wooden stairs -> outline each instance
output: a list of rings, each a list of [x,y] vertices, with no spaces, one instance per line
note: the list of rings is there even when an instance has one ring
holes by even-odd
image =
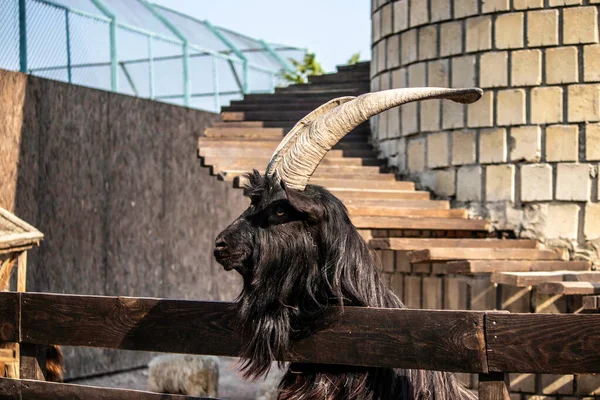
[[[494,283],[538,288],[541,292],[551,295],[590,295],[584,302],[585,310],[591,312],[600,310],[600,272],[592,271],[592,264],[587,261],[570,261],[568,253],[555,249],[545,249],[535,240],[514,240],[500,238],[500,233],[492,231],[488,221],[470,218],[466,209],[451,209],[449,201],[432,199],[429,192],[416,190],[413,182],[402,181],[386,166],[370,143],[370,126],[365,123],[346,136],[326,157],[316,171],[310,183],[324,186],[344,202],[355,225],[369,242],[371,248],[379,254],[384,271],[468,275],[486,275]],[[335,97],[361,94],[369,91],[369,63],[360,63],[353,66],[340,66],[337,73],[310,78],[309,83],[276,89],[275,94],[260,94],[248,95],[241,101],[233,101],[230,106],[223,109],[221,121],[208,128],[199,141],[199,154],[202,163],[219,179],[232,182],[238,188],[244,184],[242,175],[254,169],[263,172],[272,153],[288,130],[301,118],[318,106]]]

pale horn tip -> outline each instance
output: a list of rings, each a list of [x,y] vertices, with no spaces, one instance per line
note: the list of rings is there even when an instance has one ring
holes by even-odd
[[[475,102],[481,98],[483,94],[483,90],[479,88],[473,87],[472,88],[458,89],[453,93],[450,99],[456,102],[464,104],[470,104]]]

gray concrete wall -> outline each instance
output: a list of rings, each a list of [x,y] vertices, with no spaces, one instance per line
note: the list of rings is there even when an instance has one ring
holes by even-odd
[[[224,272],[212,259],[212,246],[215,236],[244,210],[246,203],[241,192],[209,175],[197,158],[197,140],[206,126],[220,118],[215,114],[76,86],[0,70],[0,206],[9,209],[42,231],[46,236],[40,247],[29,252],[28,290],[77,294],[146,296],[214,300],[232,300],[240,290],[237,274]],[[148,358],[135,353],[66,349],[68,376],[80,376],[141,365]]]

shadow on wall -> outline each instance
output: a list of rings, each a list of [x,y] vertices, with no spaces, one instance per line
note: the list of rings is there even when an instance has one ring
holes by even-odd
[[[238,274],[226,273],[212,258],[212,247],[215,236],[245,209],[246,203],[240,191],[211,177],[197,159],[197,140],[206,126],[219,119],[218,115],[0,70],[0,204],[42,231],[46,236],[40,247],[30,252],[28,291],[105,295],[128,295],[211,300],[232,300],[239,292]],[[99,372],[103,367],[90,365],[89,373]],[[95,359],[93,363],[102,364],[102,359]],[[108,364],[114,357],[105,357]]]

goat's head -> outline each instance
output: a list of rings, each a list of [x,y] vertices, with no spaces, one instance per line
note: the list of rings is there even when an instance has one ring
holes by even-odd
[[[335,99],[318,108],[299,121],[279,145],[270,161],[264,176],[256,171],[248,175],[248,184],[244,192],[251,204],[247,210],[216,238],[214,257],[227,270],[236,269],[244,278],[244,288],[238,303],[238,311],[242,321],[251,334],[251,340],[241,355],[250,359],[245,367],[247,376],[257,377],[266,372],[272,360],[283,357],[288,348],[290,336],[305,327],[304,323],[330,303],[337,304],[388,306],[372,259],[364,242],[352,224],[343,203],[324,188],[308,184],[309,179],[327,152],[347,133],[370,117],[395,106],[417,100],[446,98],[463,103],[471,103],[481,96],[481,89],[414,88],[410,89],[396,89],[354,97]]]

